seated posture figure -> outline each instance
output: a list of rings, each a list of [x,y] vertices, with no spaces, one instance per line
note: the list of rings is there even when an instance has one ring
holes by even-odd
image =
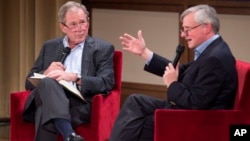
[[[23,115],[24,120],[35,122],[35,129],[36,133],[35,138],[36,141],[55,141],[58,133],[62,135],[65,141],[84,141],[84,138],[74,132],[73,128],[78,125],[89,122],[90,118],[91,102],[94,95],[99,93],[108,94],[115,84],[114,79],[113,61],[114,47],[113,45],[103,40],[89,36],[88,34],[89,26],[89,13],[84,5],[71,1],[69,1],[60,7],[58,14],[59,20],[59,25],[61,30],[65,35],[64,37],[53,39],[45,42],[35,63],[30,72],[28,73],[26,81],[26,89],[32,91],[26,103]],[[63,87],[57,82],[61,80],[65,80],[71,82],[81,93],[81,94],[85,99],[85,101],[74,95]],[[40,73],[46,76],[46,78],[42,79],[37,87],[36,87],[27,79],[35,73]],[[68,57],[63,53],[66,48],[70,48]]]
[[[219,34],[220,25],[217,13],[215,9],[207,5],[198,5],[189,8],[182,13],[180,18],[182,23],[181,37],[187,40],[188,48],[195,51],[195,59],[189,63],[174,67],[171,61],[158,55],[147,48],[143,37],[141,31],[138,31],[138,39],[126,33],[122,36],[120,38],[124,50],[125,50],[142,57],[146,62],[144,70],[162,77],[167,89],[167,100],[159,99],[140,94],[134,94],[129,96],[124,103],[117,118],[112,131],[110,141],[152,141],[154,137],[154,111],[157,109],[202,109],[206,110],[215,109],[232,109],[235,97],[237,86],[237,74],[235,65],[236,63],[235,59],[226,43]]]

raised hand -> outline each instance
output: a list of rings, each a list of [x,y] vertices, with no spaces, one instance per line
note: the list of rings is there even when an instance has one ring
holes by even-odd
[[[120,36],[121,43],[123,47],[123,51],[124,50],[128,51],[137,55],[142,55],[146,47],[145,44],[144,38],[143,38],[141,30],[139,30],[138,33],[138,38],[136,38],[131,35],[126,33],[122,36]]]

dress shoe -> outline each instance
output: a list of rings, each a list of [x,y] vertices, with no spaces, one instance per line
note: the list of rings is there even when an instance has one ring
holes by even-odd
[[[85,141],[85,139],[79,135],[78,135],[74,133],[70,134],[70,135],[67,139],[67,141]]]

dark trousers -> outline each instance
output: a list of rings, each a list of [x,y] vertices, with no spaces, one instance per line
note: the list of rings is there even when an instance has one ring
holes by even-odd
[[[49,130],[45,128],[46,127],[42,125],[41,120],[41,115],[42,111],[40,110],[43,108],[39,107],[38,106],[36,113],[36,118],[35,116],[36,124],[35,122],[36,132],[35,141],[44,141],[44,140],[48,141],[46,140],[51,141],[56,141],[57,137],[57,133],[56,132],[52,132]]]
[[[124,103],[118,116],[113,127],[110,139],[109,141],[153,141],[154,137],[154,111],[157,109],[161,109],[166,107],[166,100],[154,98],[141,94],[133,94],[128,97]]]
[[[54,80],[50,78],[45,78],[41,80],[40,84],[37,88],[37,93],[35,97],[36,104],[37,106],[35,117],[35,123],[36,133],[35,140],[38,141],[55,141],[57,136],[57,132],[53,122],[53,119],[58,118],[62,118],[70,120],[69,105],[69,101],[62,86],[60,85]]]

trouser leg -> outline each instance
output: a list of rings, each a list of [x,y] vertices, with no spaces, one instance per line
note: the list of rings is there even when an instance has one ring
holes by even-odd
[[[35,137],[35,141],[56,141],[57,137],[57,133],[56,132],[52,132],[48,130],[45,129],[41,122],[41,120],[42,110],[41,112],[42,107],[40,106],[41,107],[37,107],[37,110],[35,116],[35,121],[36,119],[35,125],[35,129],[36,133]]]
[[[45,78],[41,80],[40,84],[37,89],[36,102],[38,106],[36,112],[35,118],[36,128],[36,141],[52,141],[56,140],[57,131],[53,121],[53,119],[58,118],[60,118],[70,120],[69,107],[69,101],[65,93],[63,88],[53,79],[49,78]]]
[[[63,118],[69,120],[70,120],[69,107],[69,101],[62,86],[55,81],[54,79],[49,78],[45,78],[43,79],[42,79],[38,88],[38,93],[40,97],[42,105],[42,124],[44,124],[52,119],[57,118]]]
[[[141,133],[140,133],[138,141],[153,141],[154,139],[154,113],[149,115],[148,114],[145,118],[145,121],[142,128]]]
[[[162,99],[153,98],[142,94],[133,94],[128,97],[125,102],[121,109],[121,110],[116,120],[111,134],[110,141],[138,141],[141,137],[146,138],[144,139],[149,138],[148,140],[152,140],[150,139],[153,138],[153,117],[155,109],[158,109],[166,107],[165,106],[166,101]],[[149,137],[141,134],[143,133],[150,134]],[[148,130],[144,130],[145,127]]]

